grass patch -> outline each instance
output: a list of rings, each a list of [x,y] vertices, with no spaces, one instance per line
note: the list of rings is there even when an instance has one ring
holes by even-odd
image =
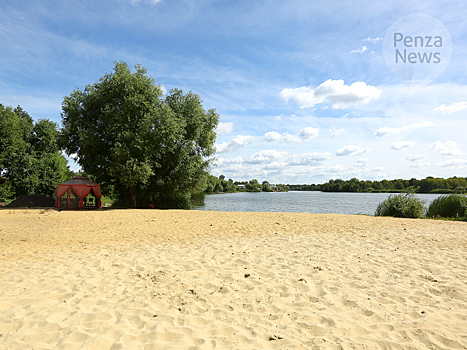
[[[399,194],[394,194],[390,195],[387,199],[379,204],[375,212],[375,216],[386,216],[406,218],[422,218],[424,214],[425,210],[424,202],[418,198],[412,193],[401,193]]]
[[[430,203],[426,216],[430,218],[465,218],[467,214],[467,198],[465,195],[457,194],[451,194],[449,195],[444,195],[437,198]]]

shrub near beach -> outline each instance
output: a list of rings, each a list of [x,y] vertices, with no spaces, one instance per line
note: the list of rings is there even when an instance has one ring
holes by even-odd
[[[441,196],[432,201],[428,209],[426,216],[432,218],[438,217],[449,218],[463,218],[466,216],[467,208],[467,198],[465,195],[457,194],[450,194]]]
[[[418,198],[412,193],[403,193],[395,195],[391,195],[384,201],[379,204],[375,212],[375,216],[388,216],[406,218],[422,218],[424,213],[425,209],[423,201]]]

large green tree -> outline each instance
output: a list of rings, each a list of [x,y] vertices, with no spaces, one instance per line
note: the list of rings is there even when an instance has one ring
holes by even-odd
[[[5,107],[0,104],[0,173],[2,180],[0,184],[0,197],[6,199],[25,194],[41,194],[52,196],[57,185],[69,176],[66,159],[61,153],[58,143],[59,134],[56,123],[46,119],[42,119],[36,122],[20,107],[15,108]]]
[[[113,72],[105,75],[92,85],[88,85],[82,90],[76,89],[71,95],[64,98],[62,118],[63,122],[63,140],[67,155],[75,154],[79,164],[85,172],[91,174],[101,183],[112,184],[120,199],[131,198],[131,207],[144,206],[150,202],[161,208],[187,207],[191,193],[200,191],[205,184],[206,171],[211,163],[214,153],[215,131],[219,118],[214,110],[204,111],[200,97],[193,93],[183,94],[182,90],[171,90],[164,99],[161,89],[140,65],[136,65],[133,73],[125,62],[117,62]]]

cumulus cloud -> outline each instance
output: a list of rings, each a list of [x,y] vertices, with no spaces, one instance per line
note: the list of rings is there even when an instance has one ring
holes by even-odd
[[[321,152],[314,152],[299,154],[294,154],[290,155],[287,151],[280,151],[272,149],[257,151],[250,157],[242,160],[243,163],[253,165],[260,165],[262,169],[268,170],[287,169],[293,166],[315,166],[328,159],[332,158],[331,153],[327,152],[319,153]],[[226,165],[227,162],[223,161]]]
[[[287,133],[283,133],[281,134],[275,131],[270,131],[272,132],[268,132],[263,136],[263,140],[269,142],[284,142],[288,143],[299,142],[300,140],[297,136]]]
[[[270,163],[280,161],[287,161],[289,157],[287,151],[280,151],[269,149],[267,150],[262,150],[253,154],[249,159],[245,160],[245,162],[253,164],[268,163]]]
[[[216,145],[217,153],[224,153],[233,151],[237,149],[246,147],[253,142],[254,138],[253,136],[247,136],[237,135],[232,141],[228,143],[226,142]]]
[[[466,164],[467,166],[467,160],[459,159],[452,159],[446,161],[437,163],[436,165],[440,167],[461,168],[465,166]]]
[[[336,138],[344,134],[345,132],[345,130],[343,129],[339,129],[334,131],[330,130],[329,130],[331,134],[334,138]]]
[[[462,155],[463,153],[460,149],[457,143],[453,141],[445,141],[447,142],[436,141],[427,149],[429,150],[434,149],[432,150],[439,151],[437,155],[448,156],[453,156]]]
[[[368,148],[364,148],[360,146],[354,145],[347,145],[337,150],[336,153],[337,156],[347,156],[362,155],[369,152],[371,150]]]
[[[360,49],[352,50],[349,52],[350,54],[354,53],[358,53],[361,54],[368,50],[368,47],[366,46],[362,46]]]
[[[341,173],[347,169],[343,166],[344,165],[338,164],[336,165],[330,166],[326,169],[328,172],[335,173]]]
[[[232,122],[224,122],[226,123],[220,122],[217,127],[216,132],[217,134],[221,135],[225,135],[229,134],[233,131],[234,125],[234,123]]]
[[[319,129],[314,128],[310,127],[305,127],[307,128],[302,129],[298,135],[291,134],[287,133],[279,133],[275,131],[268,132],[263,136],[263,140],[269,142],[276,142],[297,143],[306,142],[311,140],[319,136]]]
[[[159,84],[159,86],[163,94],[163,95],[167,95],[168,90],[167,89],[163,84]]]
[[[369,160],[365,158],[362,158],[358,159],[355,165],[357,167],[366,167],[369,161]]]
[[[320,153],[318,152],[310,152],[312,153],[298,154],[294,154],[291,158],[289,162],[290,165],[294,165],[297,166],[301,165],[304,166],[311,165],[315,165],[323,161],[331,158],[332,157],[331,153],[327,152]]]
[[[405,150],[414,146],[415,144],[414,142],[410,141],[400,141],[391,145],[391,149],[396,150]]]
[[[319,136],[319,129],[310,127],[306,127],[300,131],[299,135],[301,139],[306,140],[310,140]]]
[[[217,161],[218,165],[236,164],[240,164],[243,163],[243,158],[240,156],[236,156],[238,157],[228,158],[218,158]]]
[[[427,166],[430,164],[427,161],[423,160],[418,160],[420,161],[415,161],[410,164],[409,166],[413,168],[417,168]]]
[[[373,86],[368,85],[363,82],[355,82],[349,86],[344,84],[344,80],[333,80],[329,79],[314,89],[310,87],[301,87],[292,89],[288,88],[284,89],[279,93],[279,97],[287,101],[292,100],[302,108],[311,108],[318,104],[327,102],[331,104],[333,109],[345,109],[360,104],[367,104],[372,100],[377,98],[381,95],[382,91]]]
[[[444,104],[434,109],[435,112],[439,112],[445,114],[452,114],[460,111],[467,110],[467,102],[459,102],[451,105],[447,106]]]
[[[398,134],[402,132],[410,132],[418,130],[423,128],[435,126],[436,125],[430,122],[422,122],[420,123],[416,123],[406,126],[395,128],[386,127],[382,127],[377,130],[374,135],[380,137],[389,134]]]
[[[406,159],[412,162],[419,161],[427,157],[427,155],[425,154],[419,154],[415,155],[411,155],[407,156],[407,158]]]

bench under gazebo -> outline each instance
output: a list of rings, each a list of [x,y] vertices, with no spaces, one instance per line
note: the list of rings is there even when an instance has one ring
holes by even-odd
[[[101,196],[100,185],[84,178],[83,176],[77,176],[72,179],[58,185],[55,192],[55,207],[58,209],[73,209],[96,208],[101,208]]]

